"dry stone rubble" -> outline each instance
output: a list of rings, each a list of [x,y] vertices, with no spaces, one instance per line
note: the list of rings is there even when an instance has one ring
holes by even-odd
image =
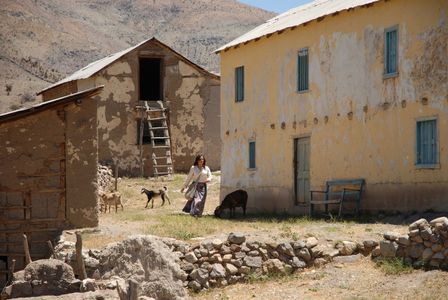
[[[448,217],[440,217],[429,222],[423,218],[412,223],[409,227],[409,233],[402,235],[392,232],[387,232],[383,234],[384,240],[380,241],[379,249],[371,253],[373,257],[396,258],[402,258],[407,263],[415,267],[426,267],[448,269]]]

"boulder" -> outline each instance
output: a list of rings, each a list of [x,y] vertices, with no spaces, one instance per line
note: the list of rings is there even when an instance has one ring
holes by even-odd
[[[294,254],[294,250],[293,247],[289,244],[291,243],[280,243],[277,248],[277,250],[278,252],[286,255],[292,257],[296,254]]]
[[[385,240],[380,242],[380,246],[381,256],[386,257],[394,257],[396,256],[396,252],[398,248],[398,247],[397,243],[392,241]]]
[[[406,254],[412,258],[415,259],[420,258],[424,250],[424,246],[420,244],[414,244],[407,248],[406,249]]]
[[[198,259],[194,253],[195,252],[189,252],[185,254],[185,260],[190,263],[195,263],[199,260]]]
[[[239,245],[245,242],[246,240],[246,238],[244,234],[237,232],[233,233],[230,233],[228,237],[228,240],[230,243]]]
[[[210,277],[213,278],[224,278],[226,275],[226,270],[221,264],[217,263],[216,263],[214,264],[213,265],[212,270],[210,273]]]
[[[340,241],[342,242],[338,242],[335,246],[336,249],[338,249],[340,254],[343,255],[350,255],[354,254],[357,250],[357,244],[353,242],[349,241]]]
[[[243,261],[244,261],[244,265],[253,268],[259,268],[262,266],[262,262],[263,262],[261,257],[257,256],[258,257],[246,256]]]
[[[306,267],[306,263],[298,258],[297,257],[293,257],[291,261],[290,262],[291,266],[295,268],[304,268]]]
[[[435,226],[438,224],[442,224],[446,229],[448,226],[448,218],[446,217],[441,217],[434,219],[431,221],[430,220],[430,225]]]
[[[268,274],[285,274],[285,269],[283,263],[278,259],[270,259],[266,261],[262,264],[263,273]]]
[[[233,275],[237,274],[238,272],[238,268],[232,264],[231,263],[227,263],[225,266],[225,268],[228,274]]]
[[[411,231],[415,229],[419,229],[423,228],[423,227],[428,225],[428,223],[426,219],[422,218],[414,222],[409,226],[409,230]]]
[[[313,237],[310,237],[306,239],[305,243],[307,248],[310,249],[316,246],[317,246],[318,242],[317,238]]]
[[[389,231],[390,232],[385,232],[383,235],[383,237],[387,240],[393,241],[397,241],[399,236],[400,236],[399,234],[395,232]]]

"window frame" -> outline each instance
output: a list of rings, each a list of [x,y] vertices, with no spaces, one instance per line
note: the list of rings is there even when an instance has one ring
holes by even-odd
[[[439,123],[438,116],[431,116],[425,117],[417,118],[415,122],[415,167],[418,169],[440,169],[440,151],[439,147],[440,143],[439,130]],[[435,121],[435,153],[436,159],[435,157],[435,162],[431,163],[426,162],[420,163],[418,162],[419,153],[418,124],[421,122],[425,122],[427,121]]]
[[[306,93],[310,91],[309,76],[310,72],[309,63],[309,49],[308,47],[304,47],[304,48],[299,49],[297,53],[297,62],[296,64],[297,68],[296,72],[297,76],[297,83],[296,92],[299,93]],[[307,71],[306,78],[306,89],[301,90],[300,87],[300,81],[301,83],[300,76],[300,61],[301,53],[302,51],[306,51],[306,62],[307,66],[306,73]]]
[[[235,77],[235,102],[243,102],[245,97],[245,74],[245,70],[244,65],[242,65],[237,67],[236,66],[234,75]],[[239,80],[238,82],[239,76],[241,76],[241,82],[242,80],[241,87],[241,98],[239,98],[240,93],[239,92]],[[241,72],[238,71],[241,70]],[[237,75],[240,74],[242,75]]]
[[[383,52],[384,50],[383,66],[384,64],[383,77],[385,79],[392,78],[398,76],[399,72],[398,68],[399,62],[399,27],[398,25],[394,25],[394,26],[386,28],[385,27],[384,34],[384,47]],[[389,33],[394,32],[392,31],[396,31],[396,44],[395,46],[396,50],[395,56],[396,54],[395,63],[395,71],[393,72],[389,72],[388,56],[390,45],[388,44],[388,40],[387,38]]]
[[[251,138],[248,142],[248,167],[247,165],[248,170],[249,170],[253,171],[257,169],[256,158],[256,140],[252,139]],[[254,146],[253,157],[254,166],[251,166],[251,144],[255,145]]]

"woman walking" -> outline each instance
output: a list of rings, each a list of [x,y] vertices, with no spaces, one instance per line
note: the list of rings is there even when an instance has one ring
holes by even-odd
[[[206,161],[203,155],[197,155],[195,159],[194,164],[191,168],[181,191],[183,193],[185,189],[189,186],[190,181],[196,182],[196,190],[194,194],[189,212],[193,216],[198,217],[202,216],[206,200],[207,194],[207,183],[211,181],[211,177],[212,177],[210,169],[206,165]]]

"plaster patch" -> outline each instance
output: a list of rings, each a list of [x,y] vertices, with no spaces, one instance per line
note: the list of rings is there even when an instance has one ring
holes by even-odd
[[[72,163],[76,161],[80,161],[79,154],[80,150],[74,147],[74,145],[70,142],[72,141],[67,141],[66,147],[67,149],[67,155],[69,158],[69,162]]]
[[[101,77],[97,79],[99,85],[105,85],[103,92],[101,94],[102,97],[101,101],[107,101],[104,95],[112,95],[112,101],[119,103],[128,103],[132,100],[131,95],[135,90],[135,86],[132,78],[122,78],[112,77],[108,79]]]
[[[131,72],[131,69],[130,64],[126,61],[118,61],[109,66],[106,71],[107,75],[112,76],[116,75],[129,74],[130,76]]]
[[[200,76],[200,73],[194,68],[180,60],[178,61],[178,66],[180,74],[183,76],[192,76],[192,75],[196,76]]]
[[[9,154],[14,153],[16,151],[15,148],[10,147],[6,147],[6,149],[8,153]]]
[[[181,98],[185,99],[190,97],[191,95],[200,93],[199,92],[199,86],[204,82],[204,78],[200,77],[202,78],[183,78],[182,83],[178,90],[177,90],[175,94]]]

